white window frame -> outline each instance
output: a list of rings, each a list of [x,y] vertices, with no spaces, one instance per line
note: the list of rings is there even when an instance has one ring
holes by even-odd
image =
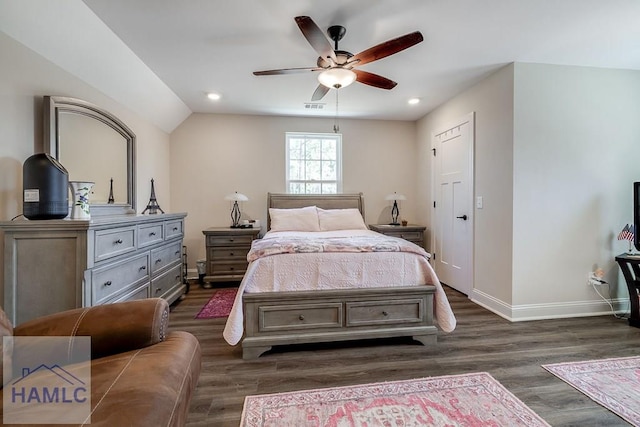
[[[338,133],[319,133],[297,132],[286,132],[285,137],[285,149],[286,157],[285,168],[286,180],[285,184],[287,193],[290,193],[290,183],[336,183],[336,194],[342,193],[342,134]],[[336,141],[336,180],[331,180],[327,181],[323,180],[294,180],[290,179],[290,139],[318,139]],[[306,195],[311,193],[302,193]],[[332,193],[323,193],[326,194],[334,194]]]

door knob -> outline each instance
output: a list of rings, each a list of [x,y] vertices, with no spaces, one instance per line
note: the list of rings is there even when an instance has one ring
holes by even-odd
[[[455,218],[461,219],[465,221],[467,220],[467,215],[465,214],[466,215],[458,216]]]

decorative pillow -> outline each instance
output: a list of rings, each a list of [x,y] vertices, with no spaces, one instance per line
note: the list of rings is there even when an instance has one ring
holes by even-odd
[[[305,231],[307,232],[320,231],[318,216],[316,206],[307,206],[309,207],[287,209],[269,208],[269,214],[271,222],[271,231]]]
[[[355,208],[341,209],[332,209],[328,210],[317,208],[320,228],[321,231],[327,231],[353,229],[368,229],[359,210]]]

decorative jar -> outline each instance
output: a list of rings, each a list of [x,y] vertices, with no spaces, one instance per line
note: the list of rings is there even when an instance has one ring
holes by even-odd
[[[71,219],[75,219],[90,220],[90,193],[95,182],[81,181],[69,181],[69,186],[71,191],[72,199]]]

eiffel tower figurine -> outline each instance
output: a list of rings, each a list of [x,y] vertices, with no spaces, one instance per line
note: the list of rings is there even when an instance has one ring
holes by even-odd
[[[110,181],[110,190],[107,204],[114,204],[115,200],[114,201],[113,188],[113,178],[111,178]]]
[[[150,215],[151,214],[157,214],[157,211],[160,210],[160,212],[164,214],[164,212],[160,207],[156,199],[154,185],[154,180],[152,177],[151,182],[151,192],[150,199],[148,204],[142,213],[143,215],[148,210]]]

